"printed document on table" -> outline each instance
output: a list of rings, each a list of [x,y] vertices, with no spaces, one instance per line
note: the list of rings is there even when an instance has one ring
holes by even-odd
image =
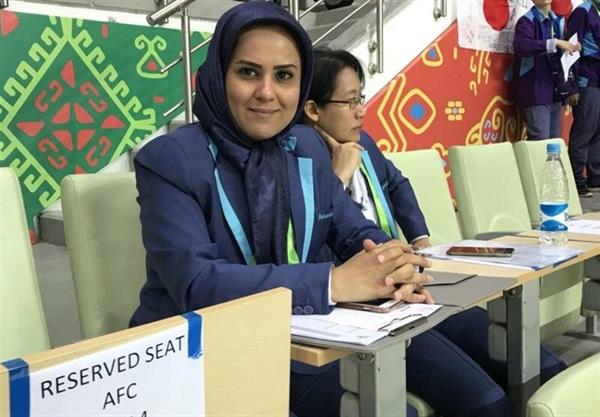
[[[565,78],[565,82],[569,81],[568,80],[569,71],[572,66],[580,57],[580,53],[581,52],[577,51],[572,53],[567,52],[563,52],[561,57],[561,61],[563,72]],[[576,32],[569,40],[569,43],[574,44],[578,43],[578,36]]]
[[[421,254],[439,259],[452,260],[473,263],[533,270],[537,270],[552,266],[556,266],[575,257],[584,251],[583,250],[570,248],[565,246],[544,246],[537,244],[532,245],[514,244],[508,244],[491,241],[477,240],[463,240],[448,244],[440,245],[427,248],[417,251]],[[459,256],[446,255],[447,250],[453,246],[494,247],[509,247],[515,249],[511,257]]]
[[[568,232],[585,234],[600,235],[600,220],[573,219],[573,220],[567,220]]]
[[[442,307],[441,305],[419,304],[402,304],[401,306],[387,313],[380,313],[335,307],[329,315],[292,315],[291,335],[310,337],[318,339],[362,345],[368,345],[386,336],[392,331],[424,317],[427,317]]]

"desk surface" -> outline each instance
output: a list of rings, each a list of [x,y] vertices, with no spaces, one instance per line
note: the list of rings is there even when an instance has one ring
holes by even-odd
[[[569,241],[566,246],[585,250],[582,254],[554,268],[550,267],[537,271],[489,265],[478,264],[448,260],[431,259],[432,263],[432,270],[451,272],[470,273],[485,276],[506,277],[518,279],[513,288],[549,274],[554,271],[563,269],[600,254],[600,244],[595,242]],[[352,352],[348,350],[316,347],[292,343],[291,358],[306,363],[316,366],[320,366],[346,356]],[[517,236],[506,236],[493,240],[507,244],[537,244],[537,237]],[[484,300],[479,301],[483,302],[492,300],[502,296],[502,291]]]
[[[556,267],[549,267],[537,271],[518,268],[513,268],[501,266],[487,265],[449,260],[445,260],[431,259],[432,263],[432,270],[437,270],[451,272],[471,273],[483,276],[510,277],[519,280],[513,286],[519,286],[557,270],[560,270],[600,254],[600,245],[594,242],[572,241],[568,241],[567,246],[573,248],[581,249],[585,251],[575,258],[563,263]],[[537,237],[515,236],[505,236],[494,240],[506,244],[537,244]]]
[[[583,241],[600,243],[600,235],[592,234],[576,233],[572,233],[570,231],[567,235],[570,241]],[[595,220],[600,221],[600,212],[591,212],[585,214],[581,216],[576,217],[576,219]],[[519,236],[530,237],[538,237],[540,232],[536,230],[532,230],[520,233]]]
[[[590,212],[577,217],[578,219],[595,220],[600,220],[600,211],[595,211],[597,212]]]

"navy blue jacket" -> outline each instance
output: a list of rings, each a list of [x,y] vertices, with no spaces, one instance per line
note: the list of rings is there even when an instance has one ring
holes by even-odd
[[[363,240],[369,238],[377,242],[388,241],[388,237],[371,222],[367,221],[351,199],[344,191],[341,183],[332,171],[329,153],[317,133],[307,126],[295,126],[282,144],[286,149],[291,208],[297,252],[308,247],[307,263],[277,266],[273,264],[247,266],[235,239],[225,220],[214,176],[215,162],[209,150],[209,139],[200,124],[191,124],[154,140],[143,148],[134,159],[140,204],[143,241],[146,250],[147,281],[141,291],[140,303],[131,320],[132,325],[143,324],[280,286],[292,289],[292,311],[297,314],[325,314],[329,312],[328,286],[331,263],[312,263],[323,244],[329,245],[343,262],[361,250]],[[222,184],[247,236],[251,236],[247,199],[241,174],[224,159],[217,156],[217,167]],[[298,166],[298,158],[312,159],[314,221],[308,223]],[[305,246],[304,239],[307,234],[313,235]]]
[[[413,189],[408,179],[396,168],[392,162],[386,159],[373,140],[366,132],[361,132],[359,143],[368,153],[375,169],[376,174],[380,183],[388,205],[390,207],[392,215],[400,227],[405,237],[409,243],[416,238],[423,235],[429,235],[429,231],[427,227],[426,222],[417,200]]]
[[[582,46],[581,57],[573,66],[573,71],[578,87],[584,88],[590,86],[598,87],[600,78],[600,17],[596,9],[590,0],[587,0],[576,8],[571,14],[568,21],[567,30],[567,38],[570,38],[574,33],[578,33],[578,39]]]
[[[550,18],[546,18],[534,5],[527,13],[520,17],[516,24],[513,45],[515,54],[517,58],[513,70],[513,77],[514,97],[516,104],[523,107],[552,104],[556,101],[553,90],[559,85],[560,78],[564,77],[559,62],[560,50],[553,54],[547,53],[547,40],[553,37],[562,39],[564,34],[564,18],[558,16],[550,11]],[[556,71],[560,72],[553,76]]]

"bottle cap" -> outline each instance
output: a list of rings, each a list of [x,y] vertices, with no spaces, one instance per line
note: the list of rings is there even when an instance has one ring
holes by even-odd
[[[561,148],[559,143],[550,143],[548,144],[547,145],[547,153],[560,153],[560,148]]]

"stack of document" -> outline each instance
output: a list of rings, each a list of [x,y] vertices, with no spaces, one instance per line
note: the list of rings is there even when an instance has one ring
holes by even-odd
[[[567,220],[568,232],[575,233],[587,234],[596,235],[596,236],[600,235],[600,220],[575,219]]]
[[[439,259],[447,259],[465,262],[510,267],[533,270],[539,270],[548,267],[554,267],[579,255],[584,250],[571,248],[564,246],[544,246],[540,245],[506,244],[492,241],[474,240],[463,240],[447,244],[435,246],[419,250],[419,254]],[[494,247],[510,247],[515,249],[511,257],[460,256],[447,255],[447,250],[453,246]]]
[[[393,331],[405,326],[417,320],[427,317],[439,309],[442,305],[416,304],[403,304],[389,313],[380,313],[340,308],[334,308],[329,315],[292,315],[291,335],[309,337],[323,340],[362,345],[368,345],[388,335]]]

